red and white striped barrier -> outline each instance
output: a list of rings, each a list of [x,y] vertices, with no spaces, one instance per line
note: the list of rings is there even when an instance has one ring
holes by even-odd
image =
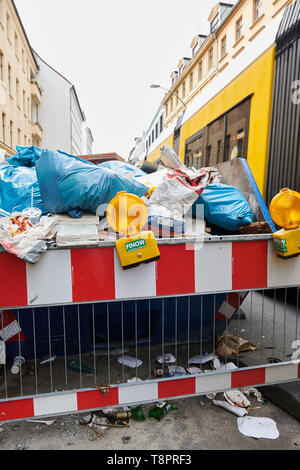
[[[0,312],[0,339],[6,342],[18,341],[22,341],[26,340],[26,339],[17,320],[13,311],[6,311]]]
[[[43,306],[118,300],[224,292],[294,286],[300,286],[300,258],[284,260],[276,256],[272,240],[224,242],[205,243],[202,249],[192,249],[191,245],[179,244],[158,245],[162,258],[156,262],[142,265],[124,272],[120,264],[116,250],[112,247],[80,249],[49,250],[36,265],[30,265],[7,253],[0,253],[1,284],[0,289],[0,309],[14,308],[30,306]]]
[[[300,362],[274,364],[260,367],[231,370],[227,372],[216,372],[200,374],[183,378],[177,377],[169,379],[164,379],[110,387],[108,392],[105,396],[98,390],[75,391],[31,398],[24,398],[4,401],[0,401],[0,422],[42,417],[81,412],[108,407],[128,406],[140,403],[147,403],[219,392],[245,387],[261,386],[292,381],[300,379]]]
[[[226,295],[226,298],[215,315],[215,321],[224,320],[228,319],[227,320],[231,319],[234,314],[241,306],[243,302],[248,294],[248,292],[231,292]]]

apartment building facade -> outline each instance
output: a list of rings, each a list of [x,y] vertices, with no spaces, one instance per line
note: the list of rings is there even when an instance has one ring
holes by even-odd
[[[24,146],[31,145],[35,145],[39,146],[42,140],[43,131],[39,119],[39,109],[42,99],[42,94],[37,79],[38,71],[38,67],[25,31],[13,0],[0,0],[0,149],[4,149],[9,156],[15,153],[17,145]]]
[[[15,154],[17,146],[28,146],[32,145],[52,149],[58,149],[74,155],[81,155],[92,154],[93,136],[87,125],[85,115],[80,104],[76,90],[73,84],[50,66],[33,51],[13,0],[0,0],[0,147],[9,155]]]
[[[206,86],[213,81],[216,76],[220,74],[253,42],[273,19],[286,7],[295,0],[239,0],[234,4],[221,2],[217,2],[209,16],[210,32],[207,36],[199,34],[194,37],[190,46],[190,57],[184,57],[179,60],[176,70],[171,73],[171,81],[170,92],[166,93],[162,101],[164,109],[164,126],[166,127],[176,119],[184,109],[183,101],[186,106],[200,93],[204,91]],[[174,94],[182,99],[180,101]]]

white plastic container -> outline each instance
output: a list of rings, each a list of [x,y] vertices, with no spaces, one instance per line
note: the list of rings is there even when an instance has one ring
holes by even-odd
[[[36,225],[39,221],[42,214],[41,210],[37,208],[31,207],[33,208],[28,208],[23,210],[22,212],[22,216],[24,217],[28,217],[32,225]]]
[[[11,369],[11,373],[15,375],[18,375],[22,366],[23,364],[24,366],[25,361],[24,357],[20,356],[16,356],[18,357],[15,357],[12,368]]]

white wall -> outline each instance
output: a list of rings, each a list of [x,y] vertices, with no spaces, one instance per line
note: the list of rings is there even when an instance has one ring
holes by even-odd
[[[40,69],[38,73],[38,82],[42,90],[42,102],[39,108],[39,122],[43,129],[43,134],[41,146],[53,150],[57,149],[71,154],[71,129],[70,106],[70,90],[71,84],[58,73],[41,60],[36,54],[35,56]]]
[[[83,125],[84,121],[73,87],[70,91],[71,107],[71,154],[77,156],[82,155],[83,137]]]

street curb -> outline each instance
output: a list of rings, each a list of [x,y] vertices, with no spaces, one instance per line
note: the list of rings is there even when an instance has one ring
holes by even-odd
[[[265,397],[284,410],[290,415],[300,421],[300,381],[296,381],[282,384],[259,387],[258,389]]]
[[[264,397],[268,399],[273,403],[281,408],[300,422],[300,381],[295,381],[286,383],[256,387]],[[247,367],[247,364],[243,360],[239,360],[239,365],[243,367]],[[231,360],[235,363],[233,355]]]

